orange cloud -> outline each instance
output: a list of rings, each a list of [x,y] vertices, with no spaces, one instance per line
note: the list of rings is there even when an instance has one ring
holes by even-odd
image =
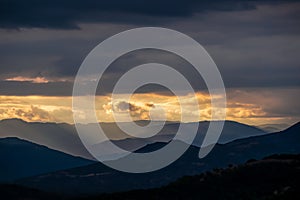
[[[10,81],[26,82],[37,83],[41,83],[58,82],[62,82],[71,81],[71,79],[65,78],[60,78],[48,79],[45,77],[40,76],[36,77],[29,77],[19,76],[15,76],[17,77],[13,77],[5,79],[3,80]]]
[[[47,83],[50,81],[48,80],[44,77],[36,77],[34,78],[19,76],[15,77],[4,79],[7,81],[15,81],[26,82],[24,81],[35,83]]]
[[[124,121],[128,120],[124,114],[129,112],[132,120],[158,120],[165,119],[171,121],[180,121],[182,113],[186,113],[188,117],[187,121],[211,120],[211,107],[209,94],[200,92],[196,94],[200,110],[194,110],[191,99],[192,95],[188,94],[180,97],[182,105],[180,106],[177,96],[166,95],[154,93],[148,93],[144,94],[140,93],[132,95],[130,100],[125,99],[123,94],[117,95],[113,102],[110,95],[106,96],[96,96],[95,100],[96,114],[99,120],[105,122],[110,122],[114,121],[114,115],[117,115],[120,121]],[[283,92],[281,97],[277,95],[281,93],[271,93],[267,91],[244,92],[239,90],[234,90],[227,93],[227,119],[250,124],[277,123],[293,123],[300,120],[297,113],[288,115],[294,108],[295,112],[300,109],[296,109],[298,104],[296,100],[294,104],[286,105],[285,99],[290,99],[287,92]],[[72,97],[63,97],[59,96],[55,97],[43,96],[0,96],[0,119],[15,118],[20,118],[27,121],[60,122],[73,123],[72,108]],[[200,111],[200,119],[198,116]],[[218,99],[218,96],[213,97]]]

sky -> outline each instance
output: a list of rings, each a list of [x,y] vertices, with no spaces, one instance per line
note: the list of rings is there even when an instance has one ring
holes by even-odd
[[[134,28],[151,26],[170,28],[181,32],[193,38],[205,48],[217,65],[224,81],[227,95],[227,119],[255,125],[284,123],[292,124],[300,120],[299,94],[300,90],[300,1],[280,1],[258,0],[249,1],[235,0],[200,1],[192,0],[139,1],[131,0],[91,1],[66,1],[46,0],[42,2],[33,0],[25,1],[0,1],[0,119],[20,118],[26,121],[57,122],[73,123],[72,112],[72,91],[74,78],[83,60],[94,47],[107,38],[122,31]],[[96,101],[97,114],[99,121],[109,122],[114,120],[112,116],[113,110],[121,116],[128,111],[134,120],[148,120],[152,111],[151,119],[160,120],[162,113],[155,108],[164,108],[166,118],[171,121],[179,121],[181,112],[189,113],[189,121],[209,120],[211,113],[210,97],[200,76],[196,75],[186,61],[170,53],[156,50],[146,50],[127,53],[119,58],[110,66],[103,79],[103,84],[98,87]],[[155,86],[144,87],[135,93],[129,102],[124,100],[121,93],[117,102],[111,102],[111,91],[116,80],[132,66],[153,61],[166,64],[175,68],[187,76],[196,91],[196,95],[200,106],[200,120],[197,115],[189,106],[190,94],[184,94],[183,110],[179,107],[177,98],[166,88]]]

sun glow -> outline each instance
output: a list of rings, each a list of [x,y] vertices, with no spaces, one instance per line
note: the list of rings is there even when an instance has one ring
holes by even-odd
[[[177,96],[172,96],[155,93],[137,93],[132,96],[129,102],[124,99],[122,95],[117,95],[113,103],[110,95],[104,96],[96,96],[95,101],[96,113],[99,121],[104,122],[114,122],[113,114],[118,115],[121,120],[125,112],[129,112],[133,120],[149,120],[151,110],[151,119],[156,120],[165,119],[169,121],[180,121],[182,112],[189,115],[188,121],[192,121],[211,120],[211,106],[210,102],[211,98],[208,93],[201,93],[196,93],[199,105],[200,118],[198,118],[198,111],[192,110],[190,104],[191,94],[180,97],[183,99],[181,108]],[[0,119],[18,118],[30,122],[58,122],[73,123],[72,102],[72,96],[0,96]],[[288,116],[278,116],[268,112],[267,106],[270,105],[270,101],[266,101],[266,98],[260,101],[256,96],[256,104],[249,99],[243,97],[239,92],[239,98],[233,98],[229,96],[226,109],[227,115],[227,120],[232,120],[250,124],[274,123],[291,120]],[[164,112],[159,111],[155,112],[157,108],[162,108]]]

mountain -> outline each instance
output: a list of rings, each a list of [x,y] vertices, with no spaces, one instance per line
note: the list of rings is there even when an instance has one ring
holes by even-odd
[[[268,133],[271,133],[280,131],[282,130],[278,128],[273,126],[259,126],[261,127],[257,126],[259,128],[263,130]]]
[[[10,200],[53,200],[53,199],[57,200],[61,200],[65,199],[64,197],[54,194],[49,193],[42,191],[30,188],[17,185],[9,184],[0,184],[0,193],[1,199]]]
[[[262,130],[263,130],[268,133],[276,132],[281,131],[289,127],[289,125],[287,124],[260,124],[262,125],[257,125],[256,127]]]
[[[233,164],[240,164],[245,162],[250,159],[260,159],[266,156],[283,153],[288,154],[300,154],[300,122],[281,132],[265,135],[236,140],[227,144],[217,144],[209,155],[202,159],[198,159],[199,148],[195,146],[191,146],[182,157],[167,167],[163,169],[154,172],[142,174],[132,174],[120,172],[109,168],[100,163],[98,163],[82,167],[55,172],[29,178],[19,180],[15,183],[22,185],[40,189],[45,191],[63,193],[71,195],[88,194],[95,194],[111,192],[124,191],[135,189],[144,189],[158,187],[165,185],[185,175],[195,175],[216,168],[223,168]],[[148,145],[137,151],[140,152],[147,152],[155,150],[167,144],[165,141]]]
[[[233,121],[225,121],[223,129],[220,137],[218,141],[219,144],[224,144],[235,140],[249,137],[253,136],[264,135],[266,134],[266,132],[260,129],[253,126],[248,125]],[[208,121],[204,121],[199,123],[199,128],[198,133],[193,143],[196,146],[200,147],[201,143],[210,123],[214,124],[221,123],[220,121],[212,121],[210,122]]]
[[[49,147],[49,148],[64,152],[71,155],[78,156],[89,159],[94,159],[89,153],[83,145],[77,133],[74,125],[62,123],[52,123],[26,122],[19,119],[8,119],[0,121],[0,138],[11,137],[16,137]],[[149,144],[157,142],[168,142],[173,138],[177,131],[179,126],[179,122],[167,122],[163,128],[159,133],[152,137],[146,138],[133,138],[122,132],[118,126],[114,123],[99,123],[106,133],[108,132],[110,138],[114,143],[122,148],[130,151],[134,151]],[[231,121],[225,121],[224,128],[218,142],[223,144],[239,138],[243,138],[258,135],[263,135],[267,133],[255,127]],[[202,141],[209,125],[209,123],[222,123],[218,121],[207,122],[209,121],[194,122],[199,123],[199,127],[197,135],[194,141],[193,145],[197,146],[201,146]],[[110,160],[118,158],[120,155],[113,154],[104,155],[105,159]],[[146,125],[149,121],[138,121],[138,125]],[[123,126],[127,126],[130,124],[123,121]],[[186,123],[186,125],[192,125],[195,123]],[[90,125],[81,125],[85,127]],[[101,142],[107,142],[106,140]]]
[[[44,145],[49,148],[64,152],[76,156],[80,156],[89,159],[93,159],[91,155],[87,151],[85,147],[83,146],[74,126],[69,124],[63,123],[54,123],[26,122],[20,119],[8,119],[0,121],[0,138],[12,137],[16,137],[30,141],[34,143]]]
[[[197,199],[212,199],[221,200],[225,199],[230,200],[243,199],[252,200],[261,200],[265,199],[274,200],[288,199],[292,200],[300,198],[300,154],[292,155],[285,154],[281,155],[273,155],[260,160],[256,160],[252,159],[241,165],[232,165],[224,169],[217,168],[213,170],[197,175],[191,176],[185,176],[165,186],[158,188],[143,190],[133,190],[125,192],[121,192],[108,194],[102,194],[97,196],[91,195],[83,195],[85,197],[75,196],[74,199],[79,200],[94,200],[98,199],[107,200],[119,200],[162,199],[186,199],[190,200]],[[11,200],[26,199],[42,200],[47,199],[73,199],[73,198],[59,195],[17,185],[12,185],[4,184],[0,186],[0,193],[2,198]]]
[[[0,170],[0,182],[6,182],[21,178],[55,171],[70,168],[86,165],[93,163],[94,162],[79,157],[75,157],[55,150],[50,149],[44,146],[39,145],[23,140],[16,138],[5,138],[0,140],[0,157],[1,161]]]
[[[259,160],[252,160],[242,165],[229,167],[225,169],[216,169],[212,171],[193,176],[187,176],[179,179],[164,187],[145,190],[135,190],[126,192],[109,194],[104,194],[99,196],[82,198],[82,200],[104,199],[115,200],[165,199],[166,200],[181,199],[196,200],[200,199],[229,200],[243,199],[252,200],[272,199],[275,200],[288,199],[292,200],[296,199],[300,199],[300,154],[295,155],[275,155]]]

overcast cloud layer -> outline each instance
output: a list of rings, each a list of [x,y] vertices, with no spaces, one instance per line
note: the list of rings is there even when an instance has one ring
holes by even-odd
[[[260,87],[299,87],[300,73],[299,61],[300,43],[300,3],[291,1],[278,2],[268,1],[220,1],[212,3],[208,1],[200,3],[196,1],[153,1],[149,3],[138,3],[134,1],[107,1],[108,3],[97,3],[90,1],[81,4],[77,1],[55,1],[40,3],[36,2],[32,4],[28,2],[2,1],[0,26],[0,61],[0,95],[24,95],[28,94],[45,95],[71,95],[72,82],[81,63],[90,50],[106,38],[121,31],[136,27],[147,26],[160,26],[177,30],[187,34],[195,39],[205,47],[215,61],[221,72],[227,88]],[[191,68],[175,57],[170,59],[169,54],[137,52],[126,56],[114,65],[106,76],[108,88],[104,87],[98,92],[101,94],[109,92],[112,80],[125,71],[130,66],[155,60],[180,68],[188,74],[192,74]],[[36,83],[25,78],[31,78],[44,77],[48,82]],[[189,76],[190,81],[198,85],[197,89],[203,89],[203,84],[197,84],[199,77]],[[22,80],[27,82],[14,81],[17,76],[26,77]]]
[[[284,120],[291,123],[300,119],[299,105],[300,79],[300,1],[280,1],[258,0],[249,1],[235,0],[200,1],[194,0],[164,0],[140,1],[130,0],[92,1],[65,1],[51,0],[39,1],[31,0],[27,1],[3,0],[0,5],[0,91],[2,115],[1,119],[18,116],[14,105],[6,99],[24,99],[15,105],[21,105],[19,114],[31,117],[34,112],[49,115],[55,113],[53,107],[61,102],[61,97],[57,97],[57,101],[52,106],[37,103],[33,103],[33,96],[28,103],[24,96],[29,95],[56,96],[72,96],[73,80],[83,60],[94,47],[107,38],[122,31],[137,27],[152,26],[170,28],[189,35],[203,45],[216,63],[222,75],[228,94],[228,108],[232,111],[228,115],[229,119],[247,120],[251,119],[266,120]],[[204,90],[205,86],[201,78],[186,61],[170,53],[152,50],[132,52],[122,56],[113,63],[107,71],[97,92],[98,95],[105,95],[111,92],[114,84],[120,77],[124,73],[132,67],[149,62],[155,62],[172,66],[186,76],[196,90],[200,91]],[[70,121],[71,114],[70,105],[58,106],[59,115],[69,119],[56,119],[51,121]],[[150,86],[142,88],[138,92],[153,92],[157,94],[169,95],[163,87]],[[45,102],[49,103],[51,97],[45,97]],[[22,97],[5,97],[5,95],[16,96]],[[38,121],[41,117],[33,118]],[[146,98],[145,103],[150,100]]]
[[[127,0],[126,1],[120,0],[101,1],[87,0],[83,2],[78,0],[48,0],[40,1],[30,0],[26,1],[8,0],[0,1],[0,10],[1,16],[0,25],[5,28],[12,29],[16,29],[24,27],[31,28],[37,28],[72,29],[80,29],[79,23],[97,23],[102,22],[130,24],[143,24],[147,23],[151,24],[155,23],[160,24],[165,20],[175,20],[178,18],[185,18],[193,16],[195,13],[215,11],[228,11],[251,10],[255,9],[257,3],[270,3],[270,0],[254,0],[250,1],[232,0],[217,0],[213,1],[207,0],[200,1],[194,0],[166,0],[162,1],[158,0],[145,1]]]

